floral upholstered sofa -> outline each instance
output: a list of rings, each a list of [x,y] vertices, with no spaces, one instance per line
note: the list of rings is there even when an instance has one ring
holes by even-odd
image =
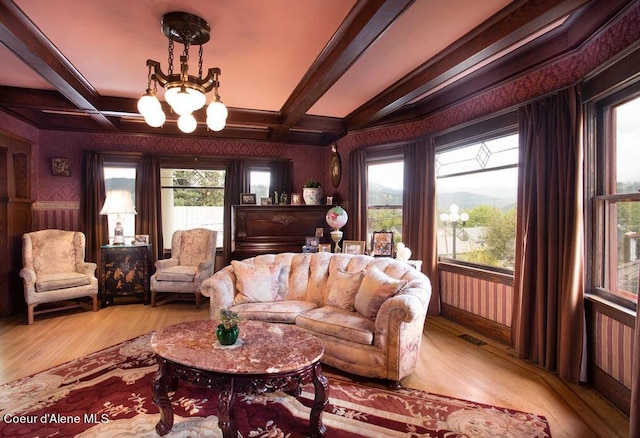
[[[395,387],[400,385],[400,380],[414,370],[420,350],[423,329],[431,294],[431,284],[426,276],[407,264],[390,258],[376,258],[364,255],[321,253],[282,253],[262,255],[240,261],[234,261],[202,283],[201,294],[210,297],[210,319],[217,319],[219,310],[229,308],[239,313],[242,318],[273,322],[294,324],[313,333],[322,341],[325,349],[324,363],[350,373],[374,378],[389,379]]]

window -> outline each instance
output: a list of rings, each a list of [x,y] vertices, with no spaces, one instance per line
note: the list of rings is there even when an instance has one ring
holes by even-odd
[[[251,169],[249,172],[249,179],[250,193],[256,194],[256,198],[258,203],[260,203],[261,198],[266,198],[270,197],[269,189],[270,183],[270,172],[267,168],[266,170]]]
[[[439,256],[470,263],[512,270],[514,265],[515,251],[518,148],[518,134],[503,135],[503,136],[465,143],[461,141],[455,145],[439,147],[436,156],[436,185],[438,224],[437,248]]]
[[[224,168],[218,169],[167,168],[161,168],[161,194],[163,238],[165,249],[170,249],[172,235],[177,230],[197,228],[204,228],[217,231],[217,246],[222,246],[223,239],[224,207],[224,194],[225,172]]]
[[[402,159],[394,159],[387,161],[371,161],[367,167],[367,179],[368,183],[367,190],[367,244],[370,245],[373,232],[384,230],[394,232],[394,243],[402,242],[402,213],[404,170],[404,163]]]
[[[626,301],[637,302],[638,278],[640,267],[640,171],[638,165],[640,158],[640,97],[636,97],[631,100],[627,100],[602,104],[598,115],[600,128],[602,132],[598,154],[597,179],[596,183],[597,191],[595,198],[596,254],[594,278],[596,286],[613,295]]]
[[[125,190],[129,192],[134,208],[136,204],[135,192],[136,172],[135,167],[126,167],[122,164],[105,164],[104,168],[105,188],[105,193],[114,190]],[[109,238],[111,242],[113,241],[114,233],[118,216],[120,217],[121,222],[124,232],[125,243],[129,243],[133,240],[135,233],[135,214],[120,214],[122,215],[108,214],[108,226]]]

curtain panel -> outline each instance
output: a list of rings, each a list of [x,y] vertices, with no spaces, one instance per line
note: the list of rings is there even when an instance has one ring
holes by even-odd
[[[516,257],[514,275],[514,300],[512,332],[512,344],[519,356],[558,374],[562,379],[574,383],[579,382],[581,361],[583,352],[584,310],[583,292],[584,288],[583,157],[581,138],[581,107],[578,88],[570,88],[522,107],[520,111],[520,140],[517,212]]]
[[[423,260],[422,269],[431,282],[432,290],[431,301],[429,307],[429,314],[440,314],[440,300],[438,276],[437,235],[436,214],[435,167],[435,153],[433,140],[430,139],[406,145],[404,153],[403,228],[403,238],[405,245],[412,250],[413,258]]]
[[[150,244],[155,251],[150,266],[154,266],[156,260],[164,258],[164,250],[162,226],[161,196],[160,167],[160,158],[151,156],[144,156],[137,169],[136,186],[136,208],[137,214],[135,223],[136,225],[136,234],[144,234],[149,235]]]
[[[293,185],[293,163],[287,159],[269,161],[270,175],[269,197],[276,191],[280,194],[285,193],[291,193]]]
[[[361,148],[350,151],[349,164],[349,220],[346,227],[347,232],[344,239],[367,241],[367,226],[366,222],[367,212],[366,198],[367,190],[367,180],[366,175],[367,169],[366,154],[365,149]]]
[[[89,151],[84,153],[83,186],[81,208],[81,214],[83,221],[83,229],[86,239],[86,260],[99,264],[100,262],[100,249],[101,245],[108,243],[108,226],[107,217],[99,215],[105,200],[106,196],[104,181],[104,162],[102,154]]]
[[[227,165],[226,170],[224,194],[225,203],[224,210],[224,233],[223,246],[224,266],[230,263],[230,259],[232,248],[232,205],[239,204],[240,194],[245,191],[244,176],[244,164],[242,160],[232,160]]]
[[[637,311],[634,333],[632,365],[632,376],[630,408],[630,429],[629,438],[640,438],[640,325],[638,321]],[[638,292],[638,296],[640,296],[640,285],[639,283]],[[639,267],[639,277],[640,275],[640,265]]]

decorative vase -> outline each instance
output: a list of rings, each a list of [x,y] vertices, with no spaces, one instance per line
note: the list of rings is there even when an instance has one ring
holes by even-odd
[[[323,191],[322,187],[315,188],[311,188],[305,187],[303,190],[303,198],[306,205],[320,205],[323,198]]]
[[[223,324],[219,324],[217,328],[216,334],[217,338],[221,345],[233,345],[236,341],[239,334],[239,328],[237,325],[229,329],[225,328]]]

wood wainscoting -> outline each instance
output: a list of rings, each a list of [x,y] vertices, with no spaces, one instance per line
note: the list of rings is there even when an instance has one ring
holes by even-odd
[[[509,275],[485,271],[475,268],[444,263],[439,263],[442,315],[450,319],[503,343],[509,345],[511,341],[511,326],[513,299],[513,279]]]

